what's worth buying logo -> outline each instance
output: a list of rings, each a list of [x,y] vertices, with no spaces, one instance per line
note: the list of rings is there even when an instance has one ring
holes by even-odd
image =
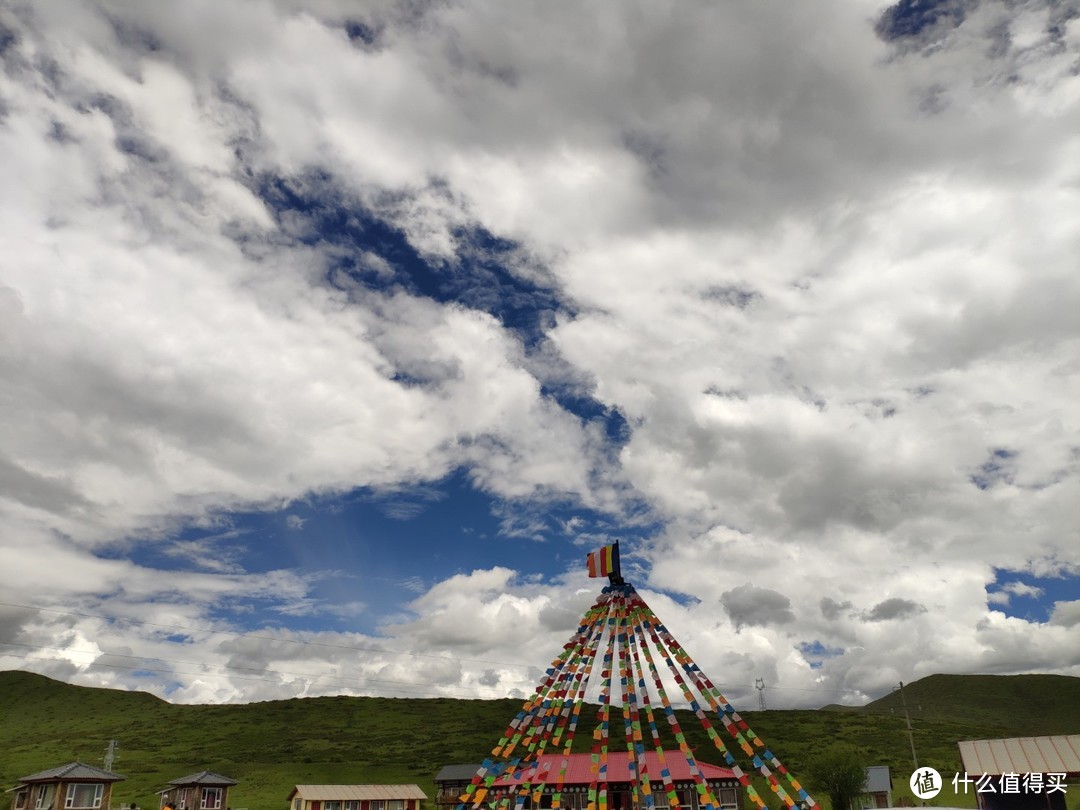
[[[1065,793],[1068,786],[1065,780],[1067,774],[1062,772],[1037,773],[1033,772],[1024,774],[1011,772],[997,776],[985,773],[977,776],[970,776],[966,773],[956,773],[951,780],[953,789],[956,794],[967,794],[972,786],[977,793],[1010,794],[1051,794],[1056,792]],[[942,777],[936,769],[929,767],[920,767],[912,773],[909,782],[913,794],[920,799],[924,800],[933,798],[939,794],[944,787]]]
[[[922,767],[912,773],[909,782],[913,794],[923,800],[932,798],[938,795],[942,787],[942,780],[938,771],[930,767]]]

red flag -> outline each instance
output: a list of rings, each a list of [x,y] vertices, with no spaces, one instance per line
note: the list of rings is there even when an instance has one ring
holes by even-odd
[[[587,562],[589,577],[600,577],[607,576],[613,573],[615,569],[614,554],[615,556],[615,545],[613,544],[588,554]]]

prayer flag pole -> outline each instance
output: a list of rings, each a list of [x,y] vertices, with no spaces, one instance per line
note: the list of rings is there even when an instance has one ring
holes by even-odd
[[[619,545],[619,541],[617,540],[613,543],[612,556],[613,569],[609,575],[609,583],[613,586],[621,586],[626,584],[621,575],[621,566]]]

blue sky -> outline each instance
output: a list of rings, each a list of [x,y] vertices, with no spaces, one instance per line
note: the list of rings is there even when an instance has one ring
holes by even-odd
[[[168,9],[112,0],[44,1],[0,9],[0,571],[0,668],[29,668],[75,683],[148,690],[180,702],[250,701],[319,694],[526,695],[601,588],[583,569],[587,552],[620,538],[626,573],[705,671],[738,703],[756,705],[760,677],[775,707],[864,702],[933,672],[1080,674],[1080,353],[1075,113],[1080,26],[1055,4],[825,2],[803,11],[777,1],[741,7],[599,3],[569,25],[545,4],[451,3],[418,10],[412,3],[267,0],[239,6],[197,1]]]
[[[408,603],[440,580],[496,565],[510,568],[525,578],[552,579],[573,569],[583,569],[587,552],[620,529],[623,543],[648,534],[649,527],[615,527],[609,517],[560,503],[546,503],[541,511],[494,500],[470,485],[465,473],[456,473],[443,480],[393,493],[358,490],[342,495],[309,498],[274,512],[231,513],[220,517],[224,524],[210,529],[190,528],[178,534],[176,542],[201,544],[210,540],[244,571],[255,572],[288,569],[314,579],[310,605],[296,606],[285,614],[270,600],[243,608],[256,610],[264,621],[304,630],[349,630],[378,634],[380,623],[407,610]],[[176,562],[151,545],[133,556],[144,566],[168,569]],[[577,536],[586,533],[602,538],[592,545],[581,545]],[[343,615],[333,612],[334,606],[360,603]]]

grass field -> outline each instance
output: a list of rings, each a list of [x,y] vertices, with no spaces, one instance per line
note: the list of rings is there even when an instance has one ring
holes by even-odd
[[[155,793],[173,779],[207,768],[240,781],[229,797],[232,807],[253,810],[286,810],[286,798],[293,785],[319,783],[416,783],[433,797],[435,773],[445,764],[479,762],[490,750],[520,707],[520,700],[487,701],[329,697],[246,704],[179,706],[145,694],[71,686],[26,672],[2,672],[0,680],[0,787],[11,788],[19,777],[76,760],[99,766],[110,738],[120,743],[114,770],[127,777],[114,789],[113,806],[136,802],[144,808],[156,808]],[[1080,730],[1080,679],[1051,676],[940,676],[929,677],[905,687],[920,765],[932,765],[949,779],[960,767],[956,742],[963,739],[1074,733]],[[863,753],[866,765],[890,765],[894,778],[894,802],[911,793],[906,786],[913,765],[898,695],[890,695],[861,709],[745,712],[744,718],[796,775],[815,752],[834,742],[849,742]],[[679,715],[688,740],[702,761],[723,763],[693,715]],[[974,795],[954,798],[950,787],[932,803],[975,807]],[[1080,810],[1080,787],[1074,786],[1067,806]],[[590,734],[580,733],[580,750],[589,750]],[[0,810],[8,810],[11,794],[0,794]],[[586,715],[581,728],[592,731]]]

